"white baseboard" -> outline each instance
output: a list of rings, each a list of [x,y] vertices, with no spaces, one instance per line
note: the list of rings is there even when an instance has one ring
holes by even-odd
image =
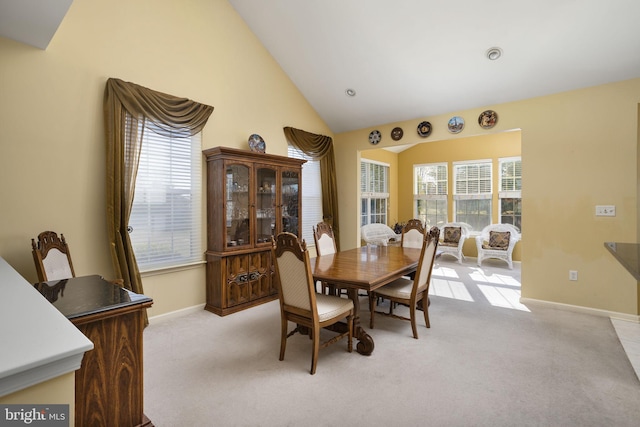
[[[193,312],[200,311],[204,310],[205,303],[197,305],[166,313],[150,317],[149,318],[149,323],[156,323],[165,320],[185,315]]]
[[[576,312],[589,314],[604,317],[628,321],[631,322],[640,323],[640,316],[631,314],[610,311],[580,306],[566,304],[547,301],[527,298],[520,298],[520,302],[525,305],[531,304],[532,305],[542,306],[559,309]]]

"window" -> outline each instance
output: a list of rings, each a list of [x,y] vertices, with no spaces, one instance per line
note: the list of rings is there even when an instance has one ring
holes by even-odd
[[[320,168],[320,161],[314,159],[295,147],[288,145],[288,157],[302,159],[308,161],[302,165],[302,192],[301,196],[302,210],[302,214],[301,219],[302,223],[301,236],[306,242],[309,247],[314,245],[313,229],[312,227],[323,220],[322,199],[322,192]]]
[[[513,158],[507,158],[499,159],[500,185],[499,197],[500,215],[500,223],[511,224],[522,230],[522,201],[521,197],[522,181],[522,169],[520,156]]]
[[[468,223],[474,231],[479,231],[492,222],[491,218],[492,212],[491,206],[492,202],[492,164],[490,160],[467,162],[454,163],[454,175],[455,183],[454,187],[455,221]]]
[[[414,165],[414,217],[422,220],[428,230],[433,226],[440,226],[447,222],[448,167],[446,163],[440,163],[438,164]]]
[[[389,177],[389,165],[368,160],[361,160],[361,225],[373,223],[380,223],[387,224],[387,210],[389,195],[388,181]]]
[[[200,134],[194,135],[176,133],[168,137],[154,132],[153,124],[146,123],[142,136],[142,145],[135,187],[135,193],[129,225],[130,236],[136,258],[141,271],[146,271],[203,261],[202,237],[201,172],[202,159]],[[127,119],[125,127],[131,122]]]

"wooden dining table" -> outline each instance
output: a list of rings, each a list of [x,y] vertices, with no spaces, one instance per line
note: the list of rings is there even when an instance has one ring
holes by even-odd
[[[387,246],[369,245],[331,254],[319,256],[311,260],[311,267],[314,280],[333,284],[338,288],[343,288],[347,289],[349,297],[353,302],[355,307],[354,326],[354,336],[358,341],[356,348],[360,354],[369,355],[373,352],[374,344],[372,337],[360,326],[360,311],[358,297],[358,290],[372,291],[416,270],[419,260],[421,250],[416,248],[404,248],[400,246]]]

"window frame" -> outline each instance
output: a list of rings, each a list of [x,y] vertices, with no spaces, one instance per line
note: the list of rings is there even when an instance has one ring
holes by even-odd
[[[453,162],[453,194],[454,206],[453,213],[454,221],[467,223],[471,225],[473,231],[479,232],[486,226],[493,222],[492,216],[493,212],[493,163],[492,159],[477,159],[473,160]],[[487,211],[487,215],[477,215],[478,220],[472,222],[468,217],[460,218],[459,210],[462,203],[469,201],[478,201],[478,205],[484,201]],[[460,193],[459,170],[470,166],[479,166],[477,178],[471,179],[467,170],[466,190],[473,189],[473,185],[468,184],[477,180],[477,191]],[[483,170],[488,172],[488,176],[483,176]],[[488,205],[485,204],[488,200]]]
[[[361,159],[360,172],[360,177],[361,181],[360,186],[361,217],[360,222],[361,226],[372,223],[374,215],[377,217],[375,223],[381,223],[388,224],[389,204],[390,192],[389,194],[390,164],[378,161],[367,159]],[[373,167],[381,167],[384,174],[382,181],[382,191],[374,191],[381,188],[373,188],[371,177]],[[371,209],[373,204],[384,209],[384,212],[378,212],[372,213]],[[384,221],[380,220],[383,217]]]
[[[433,226],[440,226],[448,222],[448,215],[449,171],[448,162],[437,162],[439,163],[413,164],[413,217],[421,219],[428,229]],[[436,177],[435,187],[429,187],[427,182],[424,193],[419,187],[420,183],[418,177],[420,169],[435,169],[434,173]],[[435,223],[432,224],[428,213],[420,214],[419,206],[421,201],[425,203],[425,210],[435,209],[436,213],[435,218]],[[444,210],[444,218],[440,218],[438,212]],[[444,176],[443,180],[439,176]],[[435,204],[434,207],[429,205]]]
[[[203,222],[203,189],[202,132],[192,135],[178,131],[170,137],[153,131],[155,125],[147,120],[143,126],[138,126],[138,131],[142,138],[140,155],[136,176],[134,197],[128,224],[129,235],[140,273],[145,273],[183,267],[204,263]],[[169,167],[151,171],[163,157],[161,151],[169,151]],[[169,255],[163,256],[157,252],[157,247],[164,247]],[[177,244],[178,240],[185,240],[180,234],[188,236],[188,245]],[[132,118],[128,114],[124,122],[126,127]],[[170,236],[166,238],[167,230],[168,226]],[[188,183],[188,187],[179,187]],[[164,216],[163,221],[157,219]],[[163,207],[159,203],[167,205]],[[158,225],[164,222],[164,226]]]
[[[522,161],[521,156],[498,158],[499,187],[498,196],[499,222],[514,225],[521,231],[522,219]],[[519,214],[514,213],[507,215],[512,218],[512,223],[503,222],[503,217],[506,216],[503,212],[503,200],[506,200],[511,198],[511,203],[519,205]],[[502,166],[507,163],[514,163],[514,176],[507,179],[513,180],[513,188],[505,189],[504,167]],[[518,162],[519,164],[519,175],[518,172]],[[518,209],[513,210],[518,211]]]
[[[302,172],[301,179],[303,191],[301,195],[302,211],[300,219],[303,227],[300,231],[300,237],[304,239],[308,247],[315,247],[315,241],[313,235],[313,227],[318,223],[323,221],[322,190],[322,186],[320,164],[320,160],[314,158],[306,154],[295,146],[288,144],[287,154],[289,158],[294,158],[306,160],[302,167]]]

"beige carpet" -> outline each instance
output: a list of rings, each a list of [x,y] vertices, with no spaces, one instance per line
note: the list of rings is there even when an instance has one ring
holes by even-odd
[[[519,265],[512,271],[489,261],[480,269],[470,260],[462,266],[442,258],[435,265],[431,288],[430,329],[425,329],[422,317],[418,321],[420,340],[413,340],[409,322],[378,316],[372,332],[376,348],[370,357],[347,353],[345,340],[320,351],[316,376],[309,375],[311,348],[309,339],[297,334],[289,339],[284,362],[279,361],[279,307],[277,301],[225,317],[202,311],[153,322],[145,331],[145,412],[156,426],[588,426],[640,426],[640,384],[608,318],[519,304]],[[363,325],[368,326],[369,313],[363,313]]]

